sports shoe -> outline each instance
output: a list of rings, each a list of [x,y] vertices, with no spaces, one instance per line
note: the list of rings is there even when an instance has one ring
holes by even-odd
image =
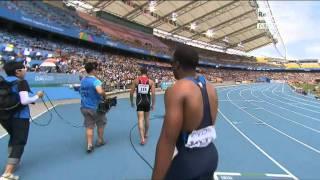
[[[19,180],[19,176],[17,176],[13,174],[5,173],[7,174],[3,174],[0,178],[0,180]]]
[[[93,152],[94,148],[92,145],[88,145],[87,149],[87,153],[89,153]]]
[[[95,145],[96,147],[100,147],[105,145],[106,144],[105,141],[99,142],[97,141]]]

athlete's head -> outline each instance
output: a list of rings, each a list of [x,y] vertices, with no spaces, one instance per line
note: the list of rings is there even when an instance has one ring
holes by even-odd
[[[24,78],[24,77],[26,73],[26,69],[25,65],[21,62],[10,61],[10,62],[5,63],[4,67],[2,68],[4,69],[6,74],[8,75],[6,76],[15,76],[19,78]]]
[[[96,62],[89,62],[85,64],[85,69],[88,75],[89,74],[94,74],[98,68],[98,63]]]
[[[175,51],[173,57],[172,66],[174,75],[176,79],[181,79],[180,74],[187,71],[195,71],[199,61],[198,53],[192,48],[188,46],[182,45],[184,46],[179,46]]]
[[[143,75],[147,75],[148,71],[147,68],[142,66],[140,69],[140,74]]]

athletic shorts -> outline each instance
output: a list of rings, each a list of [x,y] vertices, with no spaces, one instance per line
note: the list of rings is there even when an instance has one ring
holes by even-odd
[[[106,114],[101,113],[97,113],[95,110],[83,108],[80,108],[82,115],[83,113],[84,119],[84,126],[87,128],[94,128],[95,126],[100,127],[105,125],[107,121],[106,116]]]
[[[141,101],[140,104],[137,104],[137,111],[150,112],[150,103],[147,101]]]

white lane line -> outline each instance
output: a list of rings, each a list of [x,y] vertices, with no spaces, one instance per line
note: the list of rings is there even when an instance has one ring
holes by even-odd
[[[259,107],[263,110],[271,114],[279,117],[290,122],[303,127],[312,131],[317,132],[315,133],[320,133],[320,130],[315,129],[310,127],[298,122],[285,117],[279,114],[273,112],[257,104],[253,103],[252,104]],[[245,99],[245,98],[242,93],[242,92],[247,91],[251,90],[250,91],[251,96],[252,94],[252,90],[253,92],[252,88],[247,88],[240,91],[240,96]]]
[[[259,146],[252,140],[247,136],[238,128],[233,124],[229,118],[224,115],[225,114],[221,112],[219,108],[218,111],[227,122],[242,136],[248,141],[264,155],[275,164],[281,169],[293,178],[296,179],[297,179],[293,174],[282,165],[273,158]]]
[[[229,102],[239,109],[255,119],[262,122],[267,126],[273,130],[279,133],[280,134],[281,134],[294,141],[308,149],[318,154],[320,154],[320,150],[317,149],[291,136],[278,129],[267,123],[261,119],[255,116],[243,109],[240,109],[239,106],[231,101]],[[233,90],[232,90],[227,93],[228,100],[229,99],[231,100],[229,96],[230,92],[235,91]]]
[[[286,110],[295,114],[309,118],[315,121],[320,122],[320,119],[310,116],[294,111],[291,110],[283,107],[279,105],[277,105],[268,101],[264,101],[264,102],[269,104],[275,107]],[[258,99],[262,99],[258,97],[252,93],[252,96]],[[265,96],[264,94],[261,95]]]
[[[271,92],[272,94],[276,96],[280,99],[284,99],[288,101],[288,103],[284,101],[278,100],[279,101],[283,103],[288,104],[295,107],[307,110],[312,112],[319,113],[319,111],[315,111],[307,108],[303,108],[295,105],[296,104],[304,104],[304,105],[316,108],[320,110],[320,106],[319,105],[315,106],[317,105],[312,105],[307,103],[301,102],[291,99],[286,98],[282,96],[278,95],[273,91],[275,90],[274,88]],[[269,97],[271,97],[270,95]],[[274,97],[273,99],[275,99]],[[294,103],[291,103],[292,102]]]

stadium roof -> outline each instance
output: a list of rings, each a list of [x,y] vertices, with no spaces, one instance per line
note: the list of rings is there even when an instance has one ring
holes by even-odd
[[[177,1],[166,1],[162,0],[154,1],[148,1],[142,0],[134,1],[130,0],[88,1],[69,1],[67,2],[89,13],[101,10],[131,21],[162,31],[169,32],[165,34],[171,36],[175,35],[189,38],[189,40],[195,40],[219,46],[228,49],[234,49],[247,52],[277,41],[268,29],[257,29],[258,18],[257,11],[257,1],[192,1],[181,0]]]

